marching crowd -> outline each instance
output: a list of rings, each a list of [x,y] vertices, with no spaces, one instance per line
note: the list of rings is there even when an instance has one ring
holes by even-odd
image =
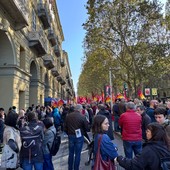
[[[111,170],[114,169],[116,164],[118,164],[128,170],[160,170],[162,165],[170,168],[170,102],[161,103],[156,100],[144,101],[137,99],[128,102],[123,99],[117,99],[111,109],[109,104],[98,103],[70,105],[64,104],[60,107],[46,106],[35,106],[33,105],[26,110],[22,109],[18,111],[15,106],[9,108],[7,115],[2,107],[0,110],[0,139],[2,156],[1,161],[1,167],[4,167],[8,170],[16,170],[19,166],[25,170],[32,170],[33,168],[36,170],[54,170],[52,159],[51,149],[56,135],[60,129],[68,139],[69,146],[68,166],[68,170],[79,170],[82,149],[85,141],[91,148],[93,158],[90,163],[93,170],[107,169]],[[115,145],[113,131],[120,134],[122,138],[125,156],[119,155],[119,151]],[[93,140],[91,141],[88,135],[88,131],[92,131],[93,136]],[[111,125],[114,119],[114,127]]]

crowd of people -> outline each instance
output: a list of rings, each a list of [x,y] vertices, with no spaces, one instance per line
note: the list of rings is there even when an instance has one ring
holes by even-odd
[[[79,167],[81,159],[81,152],[85,141],[89,146],[92,142],[87,133],[91,131],[93,135],[93,160],[91,164],[92,169],[96,170],[96,158],[100,140],[100,150],[101,158],[105,161],[111,160],[113,165],[118,164],[128,170],[136,170],[140,169],[153,170],[158,170],[160,166],[160,155],[163,157],[170,157],[170,107],[169,101],[165,104],[160,103],[156,100],[152,100],[148,102],[137,99],[128,102],[123,99],[117,99],[111,109],[108,104],[99,103],[70,105],[64,104],[60,107],[46,106],[35,106],[33,105],[26,110],[22,109],[18,111],[15,106],[9,108],[7,115],[2,107],[0,110],[0,139],[2,156],[1,165],[9,170],[17,169],[19,166],[25,170],[32,170],[34,166],[34,170],[54,170],[54,168],[50,151],[56,133],[63,132],[66,137],[67,135],[69,144],[68,148],[69,152],[68,161],[68,170],[79,170]],[[114,131],[122,136],[125,157],[120,155],[118,150],[114,143]],[[114,127],[111,125],[114,119]],[[33,135],[35,139],[31,139]],[[148,157],[151,159],[146,159]]]

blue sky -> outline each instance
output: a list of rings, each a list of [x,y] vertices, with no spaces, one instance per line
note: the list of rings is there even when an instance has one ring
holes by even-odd
[[[83,48],[82,48],[84,36],[85,36],[85,30],[83,30],[82,24],[86,21],[87,17],[85,6],[87,0],[57,0],[57,5],[59,13],[60,20],[62,27],[64,35],[65,40],[62,45],[63,50],[65,50],[68,54],[73,81],[75,89],[76,91],[78,79],[81,72],[81,68],[82,62],[81,60],[84,55],[83,54]]]
[[[84,56],[83,51],[83,47],[82,47],[85,34],[85,30],[83,30],[82,24],[86,21],[87,17],[87,12],[85,8],[85,4],[87,3],[87,0],[56,0],[59,13],[60,20],[62,27],[64,35],[65,40],[62,45],[62,49],[66,51],[68,54],[70,66],[72,74],[72,77],[74,85],[75,91],[77,90],[77,84],[79,76],[81,72],[82,58]],[[166,2],[166,0],[161,0],[162,4]]]

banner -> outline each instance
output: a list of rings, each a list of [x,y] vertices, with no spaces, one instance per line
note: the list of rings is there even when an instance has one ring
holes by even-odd
[[[150,90],[150,88],[145,88],[145,96],[150,96],[151,95]]]
[[[152,88],[152,96],[157,96],[157,88]]]

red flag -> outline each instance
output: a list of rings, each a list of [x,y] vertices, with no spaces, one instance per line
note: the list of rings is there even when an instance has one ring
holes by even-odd
[[[60,99],[57,104],[58,106],[59,107],[63,105],[64,103],[65,102],[61,99]]]

